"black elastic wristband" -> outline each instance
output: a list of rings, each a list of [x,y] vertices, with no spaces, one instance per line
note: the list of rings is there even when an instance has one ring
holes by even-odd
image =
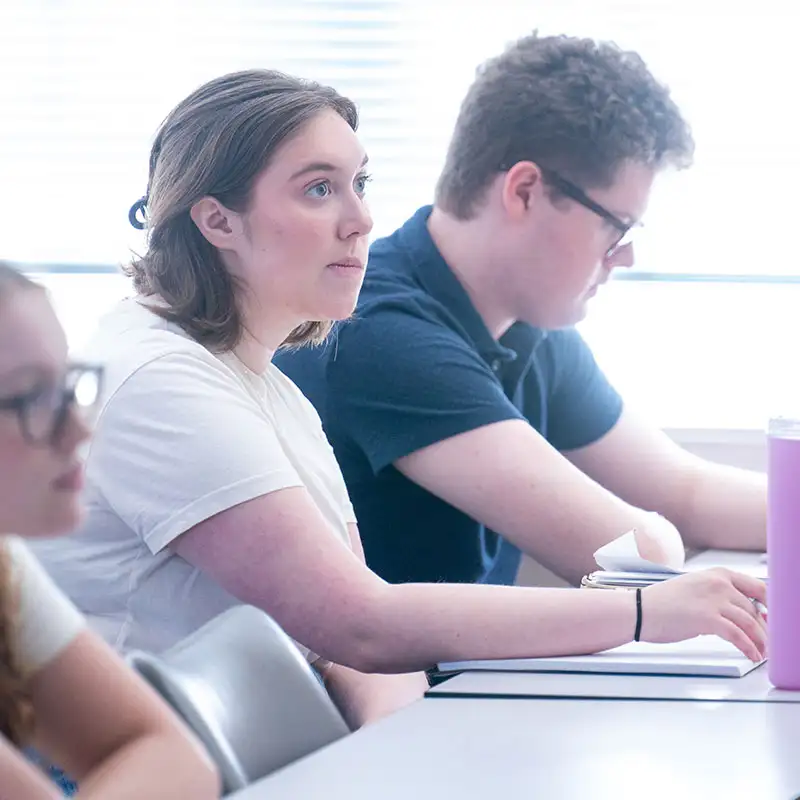
[[[642,623],[642,613],[641,588],[637,588],[635,591],[636,597],[636,622],[634,636],[634,641],[638,642],[640,639]]]

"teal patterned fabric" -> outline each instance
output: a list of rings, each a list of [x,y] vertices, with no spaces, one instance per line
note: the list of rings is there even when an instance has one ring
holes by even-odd
[[[33,749],[26,749],[25,754],[29,760],[41,768],[61,790],[65,797],[74,797],[77,793],[77,784],[73,781],[59,768],[49,763],[44,759]]]

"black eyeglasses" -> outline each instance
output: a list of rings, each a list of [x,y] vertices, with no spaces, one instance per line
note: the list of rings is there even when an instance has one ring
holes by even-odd
[[[619,232],[619,236],[606,252],[606,257],[610,257],[617,250],[631,243],[636,228],[641,227],[641,223],[626,223],[588,196],[579,186],[564,178],[554,171],[540,166],[540,170],[545,180],[568,197],[577,202],[611,224]]]
[[[23,437],[32,445],[43,445],[57,441],[67,420],[70,407],[74,405],[89,421],[98,406],[101,395],[103,368],[97,365],[71,364],[67,369],[62,383],[48,386],[41,385],[26,393],[10,397],[0,398],[0,411],[14,412],[17,416]]]

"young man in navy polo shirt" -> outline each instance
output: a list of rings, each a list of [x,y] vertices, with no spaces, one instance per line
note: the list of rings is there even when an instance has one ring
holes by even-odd
[[[393,235],[374,243],[357,313],[324,348],[282,353],[275,360],[316,405],[348,483],[369,565],[389,581],[514,582],[522,550],[573,583],[593,568],[593,551],[635,526],[654,557],[663,557],[658,529],[665,521],[642,510],[656,511],[675,524],[689,546],[765,549],[765,482],[762,476],[717,466],[691,456],[629,411],[597,366],[586,344],[572,326],[584,317],[589,300],[615,269],[633,265],[631,237],[643,216],[654,179],[662,169],[688,166],[694,149],[689,130],[665,88],[656,82],[637,55],[588,40],[530,35],[482,68],[463,103],[432,207],[423,207]]]

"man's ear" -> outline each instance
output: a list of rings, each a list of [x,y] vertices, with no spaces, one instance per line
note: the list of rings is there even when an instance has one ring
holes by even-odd
[[[206,196],[195,203],[190,210],[190,216],[197,228],[208,242],[218,249],[223,250],[229,250],[234,249],[234,243],[241,235],[243,231],[243,223],[240,215],[230,210],[214,197]]]
[[[502,201],[507,214],[514,220],[521,220],[529,209],[539,200],[542,194],[542,177],[540,169],[535,163],[528,161],[520,161],[515,164],[506,172],[502,189]]]

